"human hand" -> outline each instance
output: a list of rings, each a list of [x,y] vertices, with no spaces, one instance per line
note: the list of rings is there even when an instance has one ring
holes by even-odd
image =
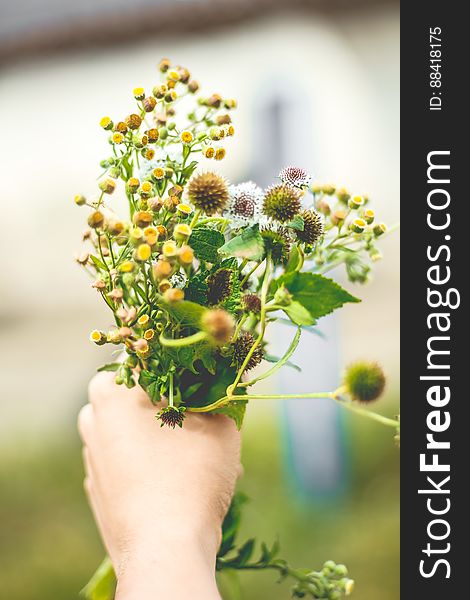
[[[85,488],[101,535],[117,575],[118,582],[116,600],[161,598],[170,599],[188,598],[209,600],[220,598],[215,582],[215,560],[221,537],[221,525],[233,494],[236,480],[240,472],[240,437],[232,420],[221,415],[187,415],[182,429],[161,428],[155,418],[156,410],[140,387],[129,389],[115,384],[113,373],[100,373],[92,379],[89,389],[89,403],[80,410],[79,429],[84,444]]]

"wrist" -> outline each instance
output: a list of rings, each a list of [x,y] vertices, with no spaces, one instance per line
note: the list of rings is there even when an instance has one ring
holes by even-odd
[[[122,552],[117,569],[118,586],[115,600],[153,599],[157,597],[176,599],[190,597],[194,600],[220,599],[215,582],[215,562],[220,539],[220,534],[216,527],[207,525],[203,527],[194,523],[183,522],[176,523],[167,522],[164,527],[149,528],[147,532],[129,543],[127,548]]]

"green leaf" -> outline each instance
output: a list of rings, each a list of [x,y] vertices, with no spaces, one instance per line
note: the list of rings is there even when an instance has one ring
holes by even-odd
[[[160,379],[155,373],[146,370],[142,370],[139,375],[139,383],[144,390],[149,396],[153,404],[154,403],[158,403],[161,397],[160,386]]]
[[[202,306],[194,302],[184,300],[172,304],[168,303],[162,305],[172,318],[176,320],[181,325],[196,328],[200,328],[201,319],[206,309]]]
[[[196,227],[193,231],[189,239],[188,243],[193,250],[197,259],[212,263],[216,263],[219,259],[218,250],[224,243],[225,239],[222,233],[215,229],[204,227]]]
[[[206,341],[188,346],[174,347],[166,347],[165,351],[173,360],[178,365],[184,367],[196,374],[198,373],[197,367],[195,363],[200,360],[207,371],[212,374],[215,374],[216,370],[216,361],[214,355],[214,349]]]
[[[301,257],[300,252],[297,245],[293,245],[289,255],[288,261],[285,270],[286,273],[297,270],[298,267],[301,261]]]
[[[312,316],[310,312],[299,302],[294,300],[288,305],[282,308],[286,314],[287,314],[293,323],[299,326],[310,326],[315,324],[315,320]]]
[[[350,294],[334,281],[317,274],[306,272],[292,272],[286,274],[275,280],[274,285],[276,289],[281,285],[285,286],[293,297],[293,301],[301,304],[310,314],[312,319],[311,324],[317,319],[330,313],[344,304],[348,302],[355,303],[361,301]],[[301,314],[299,307],[295,305],[288,313],[288,307],[282,307],[291,319],[296,319],[300,322],[296,324],[306,325],[310,323],[300,321],[306,320],[306,316]]]
[[[236,425],[237,429],[240,430],[242,426],[248,400],[234,400],[227,405],[213,411],[213,413],[224,414],[234,420]]]
[[[208,301],[207,299],[208,287],[207,283],[205,281],[208,275],[208,271],[203,271],[205,272],[198,273],[190,278],[187,285],[185,289],[185,296],[186,300],[194,302],[201,305],[206,306]]]
[[[297,230],[302,231],[304,230],[304,220],[300,215],[296,215],[293,220],[288,223],[287,222],[287,227]]]
[[[121,366],[122,363],[116,362],[112,363],[110,363],[103,365],[97,369],[97,372],[101,372],[105,371],[108,372],[114,372],[118,370]]]
[[[255,538],[250,538],[252,539],[247,540],[239,550],[237,555],[234,560],[238,566],[242,566],[246,564],[249,560],[253,553],[255,542]]]
[[[107,556],[100,565],[88,583],[79,594],[87,600],[113,600],[116,587],[116,577],[110,560]]]
[[[222,526],[222,542],[218,553],[218,557],[222,557],[233,549],[235,540],[240,525],[242,510],[242,506],[248,501],[248,497],[241,492],[236,492],[233,498],[226,516],[224,519]]]
[[[241,258],[245,258],[253,261],[261,260],[264,254],[264,244],[263,239],[259,231],[258,225],[254,225],[254,226],[247,228],[239,235],[233,238],[227,242],[219,249],[219,253]]]
[[[285,364],[287,364],[288,360],[292,355],[295,351],[297,347],[300,340],[301,334],[301,328],[299,327],[296,332],[286,352],[283,357],[272,362],[275,362],[274,366],[264,373],[252,380],[246,385],[252,385],[259,381],[271,376]]]
[[[278,363],[281,359],[282,358],[272,355],[268,354],[264,354],[264,360],[271,363]],[[288,366],[292,368],[298,372],[300,372],[303,370],[298,365],[292,362],[287,360],[283,365]]]
[[[105,264],[99,259],[95,256],[94,255],[90,255],[90,257],[95,266],[98,270],[102,270],[106,271],[108,270]]]

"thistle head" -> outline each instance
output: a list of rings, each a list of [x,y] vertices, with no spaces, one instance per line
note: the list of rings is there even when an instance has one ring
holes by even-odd
[[[195,207],[210,216],[216,213],[222,212],[227,206],[229,199],[229,194],[227,184],[224,178],[212,172],[206,172],[194,176],[189,183],[188,188],[188,197]]]
[[[184,407],[167,406],[160,410],[156,417],[157,419],[161,421],[161,428],[165,425],[173,429],[177,426],[182,427],[185,416],[184,413],[186,408]]]
[[[298,167],[293,166],[289,166],[282,169],[279,174],[279,177],[282,182],[291,186],[299,188],[303,188],[309,185],[311,177],[305,169]]]
[[[353,400],[366,403],[376,400],[384,391],[386,380],[382,369],[380,365],[374,362],[361,361],[352,364],[348,367],[344,375],[343,384]]]
[[[233,361],[238,370],[241,368],[245,360],[255,343],[255,340],[253,336],[250,332],[242,331],[237,338],[232,344],[233,357]],[[252,369],[262,362],[264,355],[264,353],[261,347],[257,346],[252,354],[245,367],[245,371]]]
[[[290,221],[300,212],[301,206],[300,198],[301,196],[301,191],[287,184],[279,184],[271,187],[267,189],[264,197],[263,210],[264,214],[276,221],[283,223]]]
[[[225,268],[221,268],[207,278],[208,291],[207,296],[209,305],[214,305],[222,303],[224,300],[228,299],[232,292],[233,287],[232,282],[232,270]]]
[[[315,212],[311,210],[306,210],[300,213],[304,223],[304,229],[301,231],[296,229],[296,235],[298,240],[310,245],[314,245],[323,234],[324,230],[321,217]]]
[[[233,317],[224,309],[217,308],[206,311],[202,318],[201,323],[202,327],[209,335],[211,339],[217,346],[221,346],[229,342],[232,336],[234,330],[235,324]]]

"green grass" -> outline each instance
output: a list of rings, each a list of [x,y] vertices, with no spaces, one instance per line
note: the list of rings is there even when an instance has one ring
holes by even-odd
[[[278,534],[282,547],[282,555],[294,565],[318,568],[327,558],[347,564],[356,583],[354,597],[358,600],[396,600],[398,596],[398,452],[393,443],[393,433],[373,423],[366,423],[354,416],[348,417],[353,429],[351,448],[352,478],[350,493],[339,501],[314,505],[300,500],[286,482],[276,409],[249,411],[244,439],[244,456],[245,474],[239,485],[252,499],[245,511],[240,539],[255,536],[270,543]],[[67,435],[45,440],[41,447],[16,444],[14,448],[3,449],[0,460],[0,474],[2,535],[0,539],[0,587],[3,597],[13,600],[69,600],[75,597],[104,554],[83,494],[80,443],[72,429]],[[275,584],[275,574],[244,573],[240,576],[241,592],[238,597],[248,600],[289,598],[288,584]]]

